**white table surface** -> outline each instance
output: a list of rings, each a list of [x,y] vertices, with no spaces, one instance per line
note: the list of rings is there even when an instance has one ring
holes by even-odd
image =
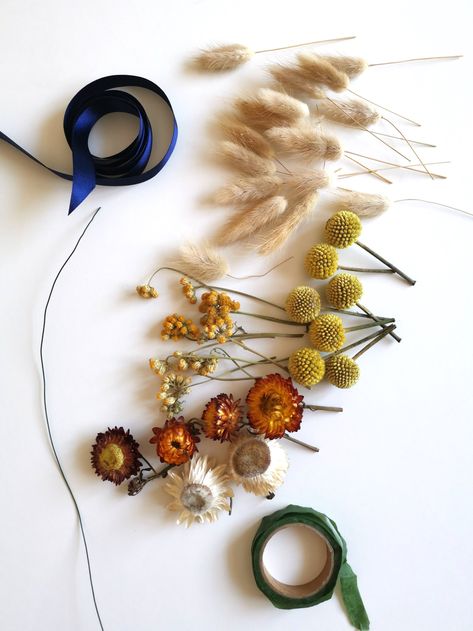
[[[183,63],[198,48],[212,42],[242,42],[256,49],[345,35],[356,35],[358,39],[319,50],[359,54],[372,62],[429,55],[464,53],[461,61],[373,68],[356,82],[356,91],[422,122],[422,127],[402,126],[412,136],[438,145],[422,151],[425,160],[453,162],[435,167],[449,178],[433,182],[426,176],[392,172],[393,185],[387,186],[368,176],[348,181],[360,190],[384,192],[393,198],[428,198],[471,210],[471,10],[466,1],[378,3],[288,1],[234,2],[212,0],[164,2],[113,0],[71,2],[2,0],[0,27],[2,93],[0,129],[52,166],[70,170],[71,157],[60,127],[65,106],[76,91],[94,78],[115,73],[139,74],[156,82],[170,95],[181,130],[178,145],[169,165],[154,179],[138,187],[97,189],[73,215],[67,218],[69,186],[5,145],[0,145],[1,279],[2,432],[0,502],[0,626],[4,631],[96,630],[77,518],[50,453],[41,408],[38,350],[42,309],[53,277],[96,206],[104,207],[60,282],[51,307],[46,352],[52,428],[62,461],[83,513],[100,609],[106,631],[169,629],[189,630],[306,629],[341,631],[350,627],[337,597],[312,610],[277,611],[256,589],[250,569],[249,546],[261,516],[292,503],[311,506],[335,519],[348,543],[349,557],[375,631],[466,631],[473,628],[471,603],[472,553],[471,283],[473,219],[441,208],[422,204],[396,204],[385,216],[365,224],[364,239],[417,278],[414,288],[392,278],[365,278],[365,302],[374,309],[396,317],[402,344],[387,339],[362,360],[363,378],[354,390],[319,389],[318,402],[345,406],[344,414],[307,416],[300,436],[321,447],[318,456],[289,445],[291,466],[286,483],[271,503],[237,491],[233,517],[224,516],[214,525],[187,530],[176,527],[160,483],[133,498],[96,478],[89,466],[89,450],[96,433],[115,423],[129,427],[151,457],[150,428],[162,421],[154,397],[158,381],[148,371],[146,358],[166,351],[158,337],[159,321],[180,299],[169,275],[157,282],[162,294],[158,302],[138,301],[132,290],[156,266],[170,259],[184,238],[208,236],[223,220],[224,212],[198,202],[225,177],[206,157],[212,146],[207,123],[232,97],[266,81],[263,67],[272,59],[290,59],[290,54],[260,56],[236,73],[209,78],[187,74]],[[229,254],[234,275],[261,272],[292,253],[296,258],[265,279],[230,283],[281,302],[290,288],[305,281],[301,266],[304,250],[315,240],[328,213],[322,204],[319,214],[270,261],[234,249]],[[133,134],[133,124],[117,115],[94,133],[91,146],[118,150]],[[346,144],[386,156],[384,149],[353,132],[343,134]],[[218,386],[196,396],[189,411],[197,411]],[[122,122],[124,131],[104,141]]]

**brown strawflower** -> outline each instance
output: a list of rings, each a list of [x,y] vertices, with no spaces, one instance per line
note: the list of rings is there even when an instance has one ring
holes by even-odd
[[[156,452],[161,461],[168,464],[177,465],[183,464],[189,460],[197,449],[196,444],[200,439],[192,433],[191,429],[182,416],[178,418],[167,419],[163,428],[156,427],[152,428],[154,435],[149,442],[156,445]]]
[[[235,401],[232,394],[229,395],[222,393],[211,399],[207,404],[202,414],[202,419],[204,422],[204,432],[207,438],[223,442],[231,439],[232,435],[238,431],[242,417],[242,410],[240,406],[240,400]]]
[[[246,401],[248,408],[247,417],[252,428],[269,439],[280,438],[287,432],[298,431],[301,424],[303,409],[302,403],[303,398],[294,387],[290,378],[284,378],[278,373],[256,379],[255,383],[248,393]]]
[[[105,433],[97,433],[96,442],[92,447],[91,458],[91,462],[96,474],[104,480],[110,481],[117,485],[121,484],[124,480],[137,474],[141,467],[139,459],[139,445],[133,438],[129,431],[125,431],[123,427],[114,427],[113,429],[109,428]]]

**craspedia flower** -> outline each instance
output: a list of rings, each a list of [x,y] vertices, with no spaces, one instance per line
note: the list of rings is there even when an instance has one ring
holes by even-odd
[[[92,447],[91,458],[91,462],[96,474],[104,480],[110,481],[117,485],[121,484],[124,480],[137,474],[141,467],[139,459],[140,455],[138,450],[139,445],[133,438],[129,431],[125,431],[123,427],[116,427],[112,429],[108,428],[106,432],[97,434],[96,442]]]
[[[290,374],[294,381],[308,388],[320,382],[324,376],[325,370],[325,364],[323,359],[318,351],[312,348],[306,347],[302,347],[294,352],[289,358],[288,367]]]
[[[168,464],[177,465],[183,464],[189,460],[197,449],[196,444],[200,440],[197,436],[191,432],[190,428],[185,422],[182,416],[178,418],[167,419],[163,428],[156,427],[152,428],[154,435],[149,442],[155,444],[157,454],[161,461]]]
[[[286,453],[278,441],[269,441],[259,437],[246,434],[238,437],[236,441],[232,442],[229,450],[227,467],[230,477],[238,484],[242,485],[245,490],[259,496],[266,496],[275,491],[283,483],[288,467],[288,461]]]
[[[324,243],[313,245],[305,257],[305,267],[306,271],[312,278],[319,279],[326,279],[336,273],[338,266],[338,254],[336,249],[331,245]]]
[[[354,212],[343,210],[334,214],[327,222],[325,228],[325,235],[328,243],[337,248],[343,249],[353,244],[361,234],[362,226],[360,218]]]
[[[242,410],[240,404],[240,399],[235,401],[232,394],[229,395],[222,393],[211,399],[207,404],[203,412],[201,417],[204,422],[204,432],[207,437],[213,440],[217,440],[223,442],[231,439],[232,435],[238,431],[242,417]]]
[[[326,291],[327,298],[332,307],[339,309],[348,309],[359,301],[363,292],[363,288],[360,280],[354,275],[346,273],[341,273],[332,278],[327,284]]]
[[[293,289],[289,294],[286,300],[285,308],[287,313],[292,320],[299,323],[309,323],[319,314],[321,305],[320,297],[318,293],[314,288],[306,286],[300,286]]]
[[[172,471],[168,473],[165,489],[174,499],[168,506],[169,510],[179,512],[177,524],[183,523],[187,528],[195,522],[202,523],[216,521],[220,511],[230,511],[230,505],[229,498],[234,495],[229,485],[229,476],[225,473],[226,465],[214,466],[207,456],[202,457],[196,456],[184,466],[183,470],[179,473]]]
[[[284,378],[278,373],[255,379],[255,383],[248,393],[246,400],[248,409],[247,414],[248,420],[252,428],[269,439],[280,438],[287,432],[298,431],[301,424],[303,409],[302,403],[303,398],[294,387],[290,378]]]
[[[309,331],[309,337],[316,350],[323,352],[333,352],[338,350],[343,346],[345,339],[345,331],[343,323],[340,317],[334,314],[321,314],[310,324]]]
[[[326,362],[326,378],[331,384],[339,388],[350,388],[358,381],[360,372],[358,364],[351,358],[346,355],[341,354],[330,357]]]

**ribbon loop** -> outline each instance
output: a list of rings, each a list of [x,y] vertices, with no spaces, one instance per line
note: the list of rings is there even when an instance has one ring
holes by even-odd
[[[148,79],[132,75],[111,75],[91,82],[79,91],[71,100],[65,111],[63,127],[66,139],[71,149],[73,158],[73,175],[50,168],[21,147],[1,131],[0,138],[57,176],[73,182],[69,210],[69,214],[87,197],[97,184],[107,186],[123,186],[137,184],[149,180],[162,170],[172,154],[177,140],[178,128],[170,100],[161,88]],[[137,136],[125,149],[113,155],[102,158],[91,154],[88,145],[89,135],[96,122],[107,114],[117,112],[128,113],[138,118],[139,126]],[[154,93],[168,105],[172,115],[172,136],[164,155],[157,164],[145,171],[151,155],[153,140],[153,133],[150,121],[143,107],[137,98],[125,91],[115,89],[124,86],[144,88]]]

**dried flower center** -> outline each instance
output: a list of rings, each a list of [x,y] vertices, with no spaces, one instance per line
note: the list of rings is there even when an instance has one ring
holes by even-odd
[[[184,507],[194,514],[200,514],[205,512],[211,508],[212,504],[213,496],[210,488],[204,485],[192,483],[185,486],[180,497],[181,502]]]
[[[263,474],[268,468],[271,462],[271,457],[270,450],[267,444],[261,440],[253,439],[245,442],[237,448],[233,456],[233,466],[236,473],[241,477],[250,478]]]
[[[118,470],[123,466],[125,459],[125,455],[123,451],[120,446],[114,443],[110,443],[103,448],[100,454],[99,458],[100,464],[103,469],[107,471],[111,471]]]
[[[268,417],[273,418],[280,418],[284,416],[284,402],[278,394],[274,392],[271,392],[264,395],[261,400],[260,407],[262,413]]]

